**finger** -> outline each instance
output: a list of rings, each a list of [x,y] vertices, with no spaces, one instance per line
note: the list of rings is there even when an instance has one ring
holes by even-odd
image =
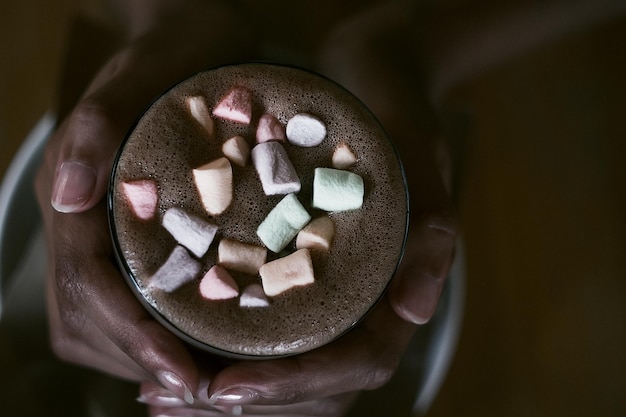
[[[55,172],[51,203],[57,211],[67,213],[84,211],[92,207],[100,201],[106,192],[109,177],[116,153],[127,131],[144,108],[150,103],[163,87],[173,83],[172,71],[162,72],[154,71],[156,55],[144,56],[138,48],[133,46],[116,54],[100,72],[81,101],[70,115],[60,146]]]
[[[332,37],[332,41],[322,55],[321,63],[328,68],[328,73],[352,91],[373,111],[387,131],[404,163],[404,167],[410,198],[410,210],[409,231],[404,259],[393,282],[390,293],[391,302],[399,316],[412,323],[423,324],[432,317],[453,258],[457,229],[454,210],[450,200],[449,189],[450,165],[439,132],[437,116],[429,104],[423,87],[420,82],[417,64],[411,62],[410,55],[405,53],[416,47],[402,37],[402,29],[387,31],[388,22],[403,22],[402,16],[398,16],[398,9],[392,8],[385,14],[369,14],[344,26]],[[388,44],[403,45],[397,48],[387,48],[379,46]]]
[[[137,380],[151,377],[187,402],[193,402],[192,392],[197,385],[197,370],[189,353],[177,338],[151,318],[135,298],[115,267],[111,263],[112,256],[104,203],[86,212],[70,216],[56,212],[46,203],[50,198],[49,173],[54,162],[48,153],[54,153],[60,142],[58,138],[66,132],[67,124],[63,124],[48,146],[45,162],[39,170],[36,182],[37,195],[42,212],[48,240],[48,258],[50,263],[49,294],[52,324],[58,323],[52,334],[60,336],[52,341],[57,354],[70,361],[102,369],[107,372]]]
[[[231,12],[220,6],[199,4],[198,13],[190,17],[192,23],[185,24],[182,19],[170,19],[151,34],[139,38],[131,45],[114,56],[97,75],[80,102],[69,117],[67,131],[62,140],[54,174],[54,185],[50,203],[57,211],[67,213],[85,211],[97,204],[104,196],[115,155],[123,138],[135,119],[164,89],[202,69],[249,57],[252,44],[246,36],[245,26],[234,32],[228,29],[236,23]],[[203,22],[209,19],[213,33],[228,33],[230,37],[223,39],[207,35]]]
[[[364,322],[336,341],[313,351],[287,358],[257,362],[240,362],[226,368],[216,375],[208,389],[211,402],[218,405],[268,405],[293,404],[360,390],[376,389],[386,383],[394,373],[402,353],[406,347],[414,331],[414,326],[402,320],[395,314],[387,300],[383,300]]]
[[[138,402],[167,410],[176,407],[186,407],[188,404],[176,395],[162,386],[151,381],[143,381],[140,386],[140,394],[137,400]]]
[[[450,268],[453,261],[455,242],[455,233],[447,225],[448,220],[442,217],[437,213],[419,215],[412,224],[407,244],[404,260],[399,267],[396,279],[393,281],[389,295],[393,306],[398,315],[406,320],[416,324],[423,324],[429,321],[434,313]]]
[[[113,376],[134,381],[139,381],[149,376],[146,371],[141,368],[108,339],[97,327],[90,323],[82,327],[82,333],[79,337],[75,332],[67,329],[67,324],[62,321],[58,303],[55,295],[55,291],[48,288],[47,293],[47,303],[51,348],[57,357],[68,362],[90,368],[96,369]],[[49,288],[53,281],[49,280],[48,284]]]
[[[47,279],[46,284],[47,308],[51,346],[57,357],[72,363],[97,369],[117,377],[138,381],[146,377],[146,372],[142,369],[122,352],[92,323],[87,320],[82,321],[81,329],[84,334],[78,335],[72,331],[67,329],[68,325],[62,321],[55,283],[54,279]],[[49,141],[47,146],[46,161],[38,170],[35,182],[36,194],[44,221],[48,242],[46,246],[48,265],[48,276],[54,276],[55,264],[55,233],[53,233],[53,211],[49,205],[50,195],[50,175],[52,163],[48,155],[58,147],[58,134]],[[65,303],[62,308],[68,308]]]
[[[338,395],[332,397],[292,404],[280,405],[241,405],[208,407],[210,408],[175,406],[169,407],[165,405],[151,405],[150,410],[150,416],[180,416],[199,417],[222,416],[228,415],[233,416],[255,417],[262,416],[301,417],[337,417],[344,416],[350,406],[356,398],[356,392],[343,395]]]
[[[193,402],[193,394],[198,384],[198,372],[191,355],[179,339],[153,319],[138,301],[111,262],[112,257],[106,221],[105,207],[103,202],[91,210],[69,216],[58,213],[54,213],[55,229],[59,234],[54,256],[55,261],[54,280],[62,316],[60,320],[65,323],[76,323],[74,327],[80,336],[82,331],[82,321],[90,321],[126,355],[134,361],[157,381],[187,402]]]
[[[336,417],[345,416],[347,411],[356,399],[359,393],[353,392],[299,403],[280,405],[249,405],[241,406],[241,416],[282,416],[305,417]]]

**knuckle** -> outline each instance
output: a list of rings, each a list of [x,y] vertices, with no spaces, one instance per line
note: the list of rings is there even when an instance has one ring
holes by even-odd
[[[109,105],[99,98],[93,95],[82,100],[76,107],[71,114],[70,123],[73,129],[78,129],[82,131],[97,131],[111,124],[114,119],[114,111]]]
[[[53,285],[52,289],[55,293],[57,300],[59,318],[66,333],[78,334],[85,326],[86,319],[79,306],[81,301],[87,299],[84,285],[80,279],[81,273],[80,267],[78,267],[76,261],[67,256],[63,256],[55,259],[55,266],[53,274]]]
[[[155,358],[162,358],[168,356],[168,349],[172,348],[168,344],[169,340],[162,336],[162,329],[158,323],[151,319],[144,319],[139,322],[132,322],[124,324],[119,324],[116,328],[116,343],[119,349],[127,355],[139,363],[143,364],[145,368],[150,368],[155,361]]]
[[[369,390],[377,389],[383,386],[389,382],[395,373],[400,361],[399,355],[393,354],[386,354],[376,358],[372,362],[372,366],[366,378],[364,389]]]

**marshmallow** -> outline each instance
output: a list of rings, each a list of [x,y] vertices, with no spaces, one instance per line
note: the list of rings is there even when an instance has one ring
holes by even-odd
[[[122,183],[122,189],[131,209],[135,215],[137,217],[142,220],[150,220],[155,216],[158,199],[158,193],[156,183],[151,180],[136,180],[134,181],[126,182]]]
[[[259,119],[257,128],[256,133],[256,143],[262,143],[275,140],[276,141],[286,141],[285,127],[277,118],[270,114],[267,113],[262,115]]]
[[[262,222],[257,229],[257,234],[263,243],[271,250],[276,253],[284,249],[289,243],[307,223],[311,220],[310,216],[294,194],[288,194],[271,210]]]
[[[185,99],[188,110],[192,116],[206,131],[212,137],[214,130],[214,122],[212,118],[205,100],[203,96],[190,96]]]
[[[183,246],[176,246],[168,258],[152,277],[149,286],[167,292],[172,292],[187,283],[195,279],[200,272],[201,268],[200,263],[190,256],[189,252]]]
[[[233,194],[233,177],[231,164],[227,158],[222,157],[193,170],[194,181],[204,207],[210,215],[218,215],[225,211],[232,202]]]
[[[339,169],[346,169],[352,167],[357,161],[356,155],[352,151],[346,143],[340,143],[335,149],[332,156],[332,164],[334,168]]]
[[[229,269],[253,275],[257,275],[260,267],[266,262],[267,254],[267,249],[263,247],[254,244],[244,243],[233,239],[223,238],[220,242],[218,248],[218,264]]]
[[[325,139],[327,131],[324,123],[317,117],[307,113],[298,113],[288,121],[286,128],[286,133],[288,141],[296,145],[304,147],[312,147],[318,145]]]
[[[242,291],[240,299],[240,307],[250,308],[267,307],[269,306],[269,300],[260,284],[251,284]]]
[[[263,265],[259,271],[262,281],[264,292],[269,296],[275,296],[293,287],[311,284],[315,281],[312,260],[308,249],[301,249],[289,255],[270,262]]]
[[[361,207],[363,203],[364,189],[363,179],[357,174],[347,171],[328,168],[316,168],[315,171],[313,185],[313,207],[328,211],[343,211],[357,209]]]
[[[199,286],[199,290],[202,297],[209,300],[224,300],[234,298],[239,295],[239,290],[238,285],[226,269],[218,265],[214,265],[204,276],[200,282]]]
[[[335,227],[333,222],[329,217],[323,216],[313,220],[302,229],[298,234],[296,240],[296,248],[298,249],[307,248],[313,250],[329,251],[335,232]]]
[[[252,109],[252,94],[250,90],[242,86],[235,86],[218,102],[213,111],[213,115],[231,121],[244,124],[249,124],[251,119]]]
[[[246,166],[249,156],[250,152],[250,148],[246,140],[241,136],[237,135],[225,141],[222,146],[222,151],[227,158],[233,163],[239,166],[244,167]]]
[[[300,191],[301,187],[301,183],[297,173],[293,165],[289,159],[286,151],[282,144],[278,142],[272,141],[258,144],[253,148],[251,154],[252,160],[262,185],[265,195],[271,195],[295,193]]]
[[[216,225],[210,223],[199,217],[192,215],[177,207],[174,207],[167,210],[163,216],[162,223],[164,227],[177,241],[181,245],[185,247],[194,254],[198,258],[202,257],[207,251],[214,238],[218,228]]]

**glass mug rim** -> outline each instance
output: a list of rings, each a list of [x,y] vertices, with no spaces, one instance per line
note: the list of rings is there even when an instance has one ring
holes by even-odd
[[[184,342],[197,349],[229,359],[260,360],[286,357],[312,350],[334,341],[346,334],[365,318],[375,307],[385,295],[400,264],[404,255],[409,227],[409,194],[406,176],[402,161],[396,147],[380,122],[367,106],[357,97],[337,82],[313,70],[289,64],[265,61],[250,61],[244,62],[227,64],[201,70],[177,82],[158,95],[139,115],[128,130],[115,156],[113,167],[109,180],[106,202],[110,236],[112,241],[114,255],[119,271],[122,275],[137,299],[150,314],[158,322]],[[343,91],[363,112],[367,113],[382,134],[380,136],[386,139],[394,154],[393,160],[397,162],[404,193],[405,209],[403,234],[395,265],[383,288],[367,309],[360,314],[358,318],[332,337],[321,344],[313,346],[303,351],[286,352],[278,354],[253,354],[236,352],[212,345],[189,334],[170,321],[166,316],[147,300],[131,267],[125,258],[118,235],[118,229],[115,213],[115,202],[118,167],[124,155],[125,148],[143,118],[161,99],[180,85],[205,73],[214,71],[227,69],[231,67],[237,68],[255,66],[282,68],[289,71],[300,71],[324,81],[336,89]]]

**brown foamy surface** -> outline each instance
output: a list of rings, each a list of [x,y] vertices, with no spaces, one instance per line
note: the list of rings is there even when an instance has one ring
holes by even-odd
[[[408,205],[402,172],[394,150],[380,126],[367,110],[346,91],[313,74],[287,67],[259,64],[245,64],[201,73],[183,82],[156,101],[140,120],[123,147],[113,178],[112,208],[119,247],[140,293],[170,323],[196,340],[226,352],[264,357],[304,352],[328,342],[345,332],[368,311],[384,291],[401,255],[405,235]],[[268,308],[241,308],[237,299],[222,301],[207,301],[199,295],[198,284],[201,277],[170,294],[148,289],[149,277],[159,268],[177,243],[160,224],[163,213],[170,207],[179,207],[219,225],[219,231],[209,251],[201,260],[205,272],[215,264],[219,239],[227,237],[262,245],[256,234],[257,227],[282,196],[265,196],[252,162],[243,168],[233,164],[234,202],[223,214],[213,217],[207,215],[200,202],[191,173],[193,169],[222,156],[221,143],[235,135],[242,135],[253,147],[257,121],[262,113],[271,113],[284,123],[300,111],[317,115],[327,126],[328,134],[323,143],[313,148],[301,148],[285,142],[285,148],[302,181],[302,191],[296,195],[313,218],[327,213],[311,208],[313,172],[316,167],[330,167],[333,150],[341,142],[347,143],[359,159],[350,170],[365,179],[364,207],[352,211],[328,213],[337,229],[330,253],[312,252],[316,282],[309,286],[297,287],[271,299]],[[212,140],[192,118],[185,107],[185,96],[203,95],[211,107],[234,85],[247,86],[253,93],[253,114],[250,126],[215,119],[215,133]],[[148,178],[155,180],[159,190],[159,214],[150,222],[140,221],[133,216],[119,188],[120,182]],[[241,288],[252,282],[261,282],[259,277],[229,271]],[[279,256],[268,250],[268,261]],[[285,250],[295,251],[293,243]]]

